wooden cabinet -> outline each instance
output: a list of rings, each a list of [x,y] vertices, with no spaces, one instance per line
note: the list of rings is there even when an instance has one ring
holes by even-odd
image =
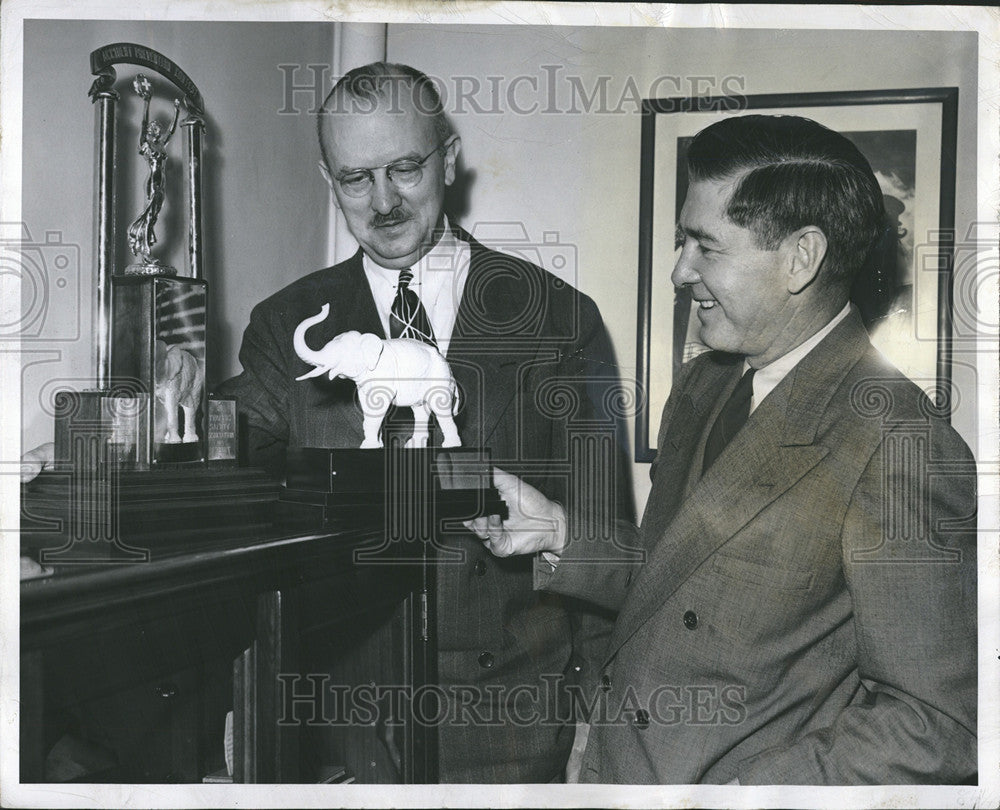
[[[52,575],[21,583],[21,781],[196,782],[225,767],[223,739],[227,711],[235,713],[235,781],[316,782],[345,767],[357,782],[436,782],[434,733],[411,721],[407,701],[414,688],[433,679],[433,644],[426,615],[428,583],[425,566],[415,563],[359,564],[354,553],[379,541],[375,533],[308,534],[288,536],[273,532],[215,546],[126,564],[56,565]],[[345,722],[331,714],[335,694],[374,694],[377,710]]]

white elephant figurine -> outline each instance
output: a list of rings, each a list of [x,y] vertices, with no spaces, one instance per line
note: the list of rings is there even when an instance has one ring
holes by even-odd
[[[155,396],[163,403],[167,422],[167,429],[163,442],[168,443],[186,443],[198,441],[195,418],[204,383],[204,375],[201,363],[188,351],[177,345],[168,345],[165,341],[157,340],[155,347],[155,365],[154,374]],[[183,409],[184,419],[183,436],[179,431],[178,408]]]
[[[294,348],[300,358],[316,368],[296,379],[301,380],[326,374],[332,379],[343,376],[356,382],[363,415],[364,438],[361,449],[384,447],[379,435],[382,422],[391,404],[413,409],[414,431],[404,447],[426,447],[428,439],[428,424],[430,412],[435,415],[443,433],[443,447],[459,447],[461,442],[453,416],[457,397],[457,387],[448,363],[435,347],[418,340],[406,339],[384,339],[374,334],[351,331],[337,335],[318,351],[310,349],[305,340],[306,330],[328,317],[329,304],[324,304],[318,314],[301,321],[294,333]]]

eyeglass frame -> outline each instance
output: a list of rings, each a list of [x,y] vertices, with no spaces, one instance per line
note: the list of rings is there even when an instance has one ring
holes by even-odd
[[[385,170],[387,179],[395,188],[414,188],[423,178],[422,171],[427,160],[441,149],[450,146],[455,140],[457,136],[453,135],[439,143],[431,152],[419,159],[402,158],[374,167],[353,168],[340,173],[334,178],[342,191],[349,196],[355,199],[360,199],[370,192],[375,182],[374,172],[378,170]],[[411,186],[398,186],[393,180],[391,174],[392,168],[401,164],[412,164],[416,165],[421,171],[421,177]],[[362,174],[367,175],[370,184],[361,194],[355,195],[348,191],[343,182],[349,175]]]

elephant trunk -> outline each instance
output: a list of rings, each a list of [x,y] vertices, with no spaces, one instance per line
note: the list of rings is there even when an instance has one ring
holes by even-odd
[[[324,304],[317,315],[305,319],[295,328],[293,343],[297,355],[305,362],[317,367],[326,365],[321,353],[310,349],[305,340],[305,333],[312,326],[327,318],[329,310],[329,304]]]

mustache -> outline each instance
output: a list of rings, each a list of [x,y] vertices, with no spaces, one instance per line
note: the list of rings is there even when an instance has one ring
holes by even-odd
[[[375,212],[373,215],[370,223],[372,227],[382,227],[394,225],[407,221],[411,218],[411,213],[400,208],[396,208],[386,214]]]

